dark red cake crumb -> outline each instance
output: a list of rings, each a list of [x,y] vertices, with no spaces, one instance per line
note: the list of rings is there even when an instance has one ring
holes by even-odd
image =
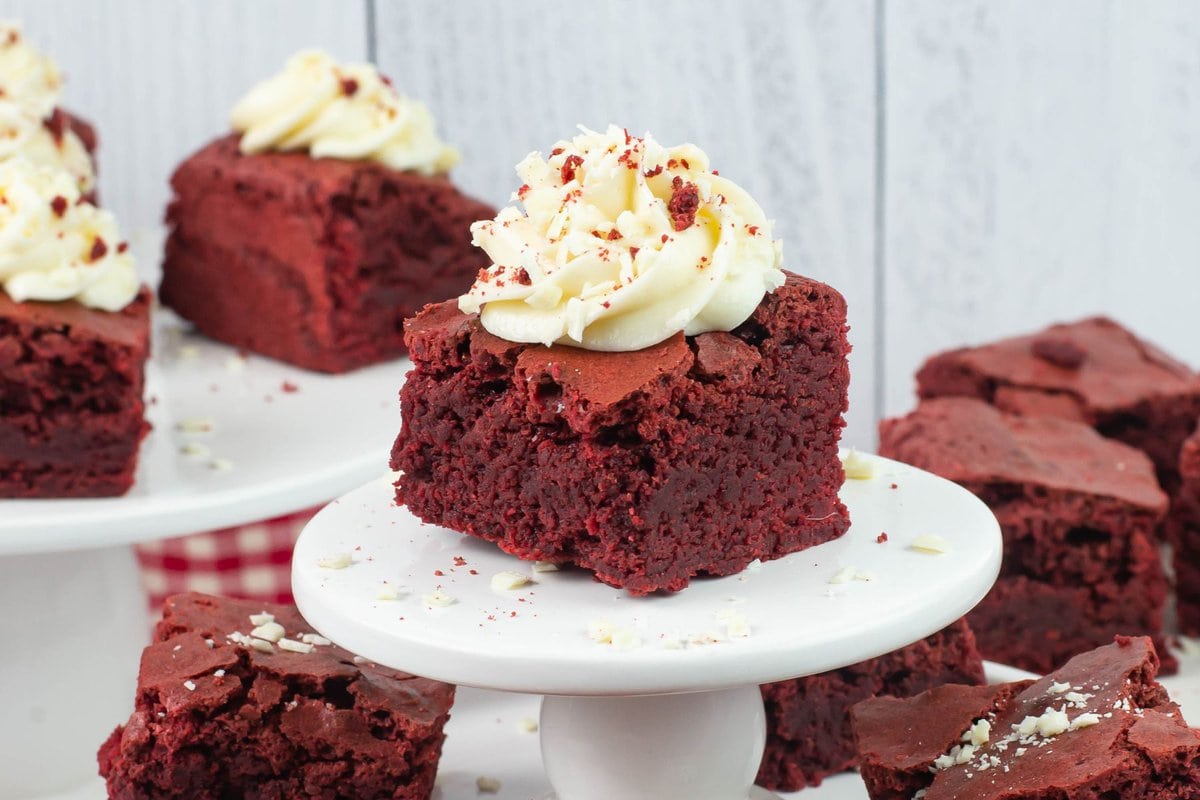
[[[1075,657],[1056,672],[1040,680],[981,687],[947,685],[908,699],[877,698],[855,705],[851,714],[863,778],[871,800],[1194,800],[1200,797],[1200,732],[1188,728],[1178,707],[1155,679],[1159,664],[1150,639],[1118,637],[1116,642]]]
[[[102,746],[97,759],[111,799],[120,800],[274,798],[429,800],[455,687],[366,663],[334,645],[314,643],[310,652],[289,652],[274,644],[264,653],[242,640],[255,626],[249,616],[265,610],[261,604],[194,594],[169,597],[153,643],[143,652],[134,714]],[[265,606],[293,642],[312,631],[292,606]]]
[[[295,384],[289,381],[284,381],[281,385],[281,391],[288,394],[295,393],[299,391],[299,387]]]
[[[838,537],[848,526],[846,511],[836,496],[844,478],[837,452],[848,383],[845,302],[835,289],[791,274],[783,287],[767,295],[749,320],[734,331],[675,337],[641,351],[618,353],[511,343],[486,333],[475,316],[463,315],[453,301],[431,306],[407,324],[407,338],[414,367],[401,391],[403,426],[392,453],[392,468],[401,472],[396,499],[423,520],[492,541],[521,558],[582,565],[604,582],[641,594],[682,589],[696,575],[726,575],[740,571],[753,560],[775,558]]]
[[[470,223],[494,216],[495,210],[460,193],[448,179],[392,170],[373,162],[314,159],[302,152],[241,155],[236,134],[215,141],[180,164],[171,181],[175,195],[166,215],[170,231],[165,252],[160,293],[163,303],[193,323],[206,336],[305,368],[327,372],[342,372],[404,354],[403,321],[427,303],[466,292],[487,257],[471,245]]]
[[[131,304],[117,313],[88,308],[73,301],[15,303],[0,289],[0,498],[102,497],[125,494],[133,483],[140,442],[150,429],[145,420],[143,394],[145,364],[149,354],[151,292],[145,288]]]
[[[888,540],[888,536],[886,532],[882,532],[876,537],[876,542],[880,544],[886,543]]]
[[[668,203],[668,210],[671,216],[673,229],[677,231],[685,230],[693,225],[700,201],[698,187],[693,183],[689,182],[685,183],[680,176],[676,176],[672,182],[673,191]]]
[[[1162,642],[1166,585],[1154,534],[1167,509],[1167,499],[1158,486],[1152,463],[1142,452],[1099,435],[1085,424],[1049,417],[1022,417],[1002,412],[978,400],[952,397],[925,401],[909,416],[885,421],[880,425],[880,453],[958,482],[988,504],[1000,522],[1004,538],[1004,555],[1000,577],[991,592],[968,616],[985,658],[1045,674],[1073,655],[1111,640],[1115,634],[1147,634]]]
[[[980,684],[984,682],[983,663],[970,629],[962,619],[936,634],[884,656],[818,675],[761,686],[766,711],[768,732],[765,752],[756,783],[776,791],[795,791],[820,784],[827,776],[855,767],[857,760],[848,712],[859,701],[883,695],[908,697],[944,683]]]
[[[578,167],[582,165],[583,159],[580,155],[572,154],[565,159],[560,171],[560,176],[561,180],[564,185],[575,179],[576,171]]]

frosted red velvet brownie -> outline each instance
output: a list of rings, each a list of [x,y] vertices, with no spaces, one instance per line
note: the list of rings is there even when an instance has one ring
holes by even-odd
[[[1059,670],[1039,680],[980,687],[946,685],[910,699],[880,698],[859,703],[851,712],[863,777],[872,800],[1158,800],[1195,800],[1200,797],[1200,732],[1189,728],[1178,708],[1155,678],[1160,664],[1148,638],[1117,637],[1116,642],[1073,658]]]
[[[837,494],[844,476],[837,454],[848,381],[845,303],[839,293],[818,281],[784,273],[766,215],[742,189],[709,169],[706,156],[691,144],[669,149],[613,128],[559,143],[546,158],[535,153],[519,165],[524,212],[513,206],[472,229],[493,263],[464,298],[429,307],[409,323],[407,336],[414,367],[401,393],[403,426],[392,452],[398,500],[423,520],[486,539],[523,558],[581,565],[607,583],[638,593],[682,589],[693,576],[737,573],[755,559],[775,558],[840,536],[849,524]]]
[[[1055,668],[1073,655],[1124,634],[1151,634],[1161,643],[1166,586],[1154,534],[1167,508],[1167,499],[1159,487],[1150,460],[1140,451],[1101,436],[1085,424],[1051,417],[1023,417],[1004,413],[976,399],[955,397],[927,400],[906,417],[883,421],[880,427],[881,454],[921,467],[963,485],[987,503],[999,520],[1004,538],[1004,557],[999,580],[989,594],[968,616],[985,658],[1043,673]]]
[[[160,294],[163,302],[212,338],[309,369],[342,372],[403,354],[403,320],[430,302],[465,291],[486,259],[471,246],[470,223],[493,214],[495,210],[461,193],[445,174],[458,155],[435,137],[432,118],[424,105],[400,96],[372,65],[338,65],[322,53],[302,53],[291,60],[284,72],[253,89],[233,111],[234,134],[217,139],[184,161],[170,180],[175,195],[167,211],[168,235]]]
[[[272,798],[427,800],[431,794],[455,687],[370,664],[314,633],[293,607],[193,594],[169,597],[152,643],[142,655],[135,710],[125,725],[117,728],[99,750],[100,769],[113,800]]]
[[[150,293],[140,289],[133,264],[110,213],[82,200],[75,179],[63,170],[37,166],[22,157],[0,162],[0,356],[0,498],[89,497],[123,494],[132,484],[140,443],[149,428],[143,417],[144,368],[149,352]]]

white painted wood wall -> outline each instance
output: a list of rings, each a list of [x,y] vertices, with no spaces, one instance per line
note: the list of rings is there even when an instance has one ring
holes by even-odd
[[[241,93],[299,48],[321,45],[343,59],[375,58],[405,91],[430,103],[445,135],[466,153],[455,177],[468,190],[497,204],[515,185],[512,165],[529,150],[547,147],[579,123],[602,127],[610,121],[672,141],[691,139],[706,149],[722,172],[746,186],[776,219],[789,266],[840,287],[850,301],[855,351],[849,442],[871,448],[876,418],[911,406],[911,374],[924,356],[937,350],[1092,313],[1113,314],[1194,364],[1200,362],[1200,6],[1188,0],[767,0],[588,0],[102,0],[0,0],[0,16],[22,19],[30,36],[61,63],[69,74],[66,104],[96,122],[101,134],[102,196],[130,230],[152,226],[161,218],[169,172],[185,155],[224,129],[227,110]]]

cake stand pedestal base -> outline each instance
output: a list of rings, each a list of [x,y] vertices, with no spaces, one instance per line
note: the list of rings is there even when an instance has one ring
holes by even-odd
[[[96,749],[116,725],[126,719],[132,707],[138,655],[148,636],[146,604],[132,547],[123,547],[0,557],[0,702],[5,722],[0,732],[0,800],[20,800],[58,795],[96,780]]]
[[[765,746],[765,716],[760,692],[757,685],[717,691],[669,695],[618,697],[547,696],[542,703],[540,727],[543,763],[557,800],[659,800],[676,797],[691,800],[765,800],[777,796],[752,786]]]

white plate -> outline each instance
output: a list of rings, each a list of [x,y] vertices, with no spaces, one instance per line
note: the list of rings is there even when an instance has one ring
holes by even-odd
[[[841,493],[854,522],[845,537],[732,576],[697,581],[674,595],[637,598],[597,582],[582,569],[534,574],[536,583],[505,592],[490,588],[493,575],[510,569],[530,575],[530,566],[486,542],[421,523],[405,509],[394,506],[389,479],[379,479],[327,506],[302,532],[293,559],[293,589],[300,611],[315,628],[343,646],[377,662],[455,684],[512,691],[576,695],[625,695],[701,691],[756,684],[821,672],[888,652],[935,632],[961,616],[982,598],[998,574],[1001,552],[1000,530],[990,511],[965,489],[915,468],[872,456],[876,475],[870,480],[848,481]],[[633,632],[641,646],[624,649],[591,641],[588,627],[601,619]],[[947,552],[934,555],[909,548],[916,537],[928,534],[942,536]],[[741,615],[750,626],[751,636],[727,636],[728,614]],[[337,553],[353,554],[353,565],[343,569],[323,568],[320,560]],[[438,587],[456,601],[447,607],[431,607],[426,599]],[[406,589],[398,600],[379,600],[384,583]],[[868,579],[830,583],[843,570]],[[690,644],[711,634],[724,641],[713,644]]]
[[[154,428],[142,445],[135,487],[121,498],[58,500],[0,500],[0,555],[105,546],[214,529],[263,519],[321,504],[385,470],[389,453],[400,426],[398,392],[410,364],[404,359],[337,376],[313,373],[258,356],[240,357],[234,349],[186,332],[173,314],[160,310],[156,312],[154,354],[148,365],[148,415]],[[189,432],[180,427],[211,423],[209,432]],[[200,454],[184,452],[192,444]]]

